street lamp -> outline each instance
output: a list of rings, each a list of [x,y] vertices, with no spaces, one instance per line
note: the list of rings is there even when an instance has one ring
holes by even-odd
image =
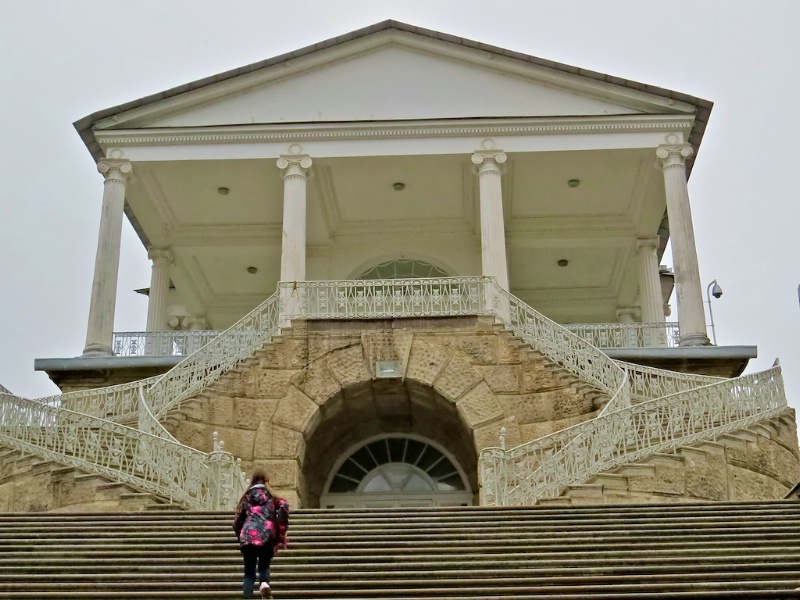
[[[715,298],[720,298],[723,294],[722,289],[715,278],[707,287],[707,301],[711,326],[713,343],[715,346],[717,345],[711,300],[711,295]]]

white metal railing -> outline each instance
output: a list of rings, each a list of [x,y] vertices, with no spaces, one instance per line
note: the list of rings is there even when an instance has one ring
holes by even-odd
[[[631,383],[635,399],[650,398],[662,392],[680,391],[670,398],[688,394],[696,400],[701,378],[618,363],[587,341],[565,330],[498,286],[493,279],[476,277],[306,282],[281,282],[276,292],[229,329],[219,334],[164,375],[133,383],[28,401],[6,395],[0,408],[10,415],[22,414],[17,425],[3,429],[3,440],[19,438],[16,446],[31,450],[41,441],[40,454],[57,456],[71,464],[80,459],[82,467],[106,473],[115,472],[120,481],[139,482],[143,489],[153,489],[155,477],[173,482],[155,492],[188,503],[209,503],[208,495],[198,492],[200,464],[210,464],[212,455],[222,457],[218,462],[227,474],[226,460],[215,445],[216,453],[205,454],[180,445],[159,422],[169,411],[196,394],[251,355],[293,319],[332,319],[438,317],[465,315],[492,315],[532,346],[576,376],[606,392],[611,397],[601,417],[592,422],[597,429],[627,410],[638,416],[640,406],[655,406],[651,401],[631,407]],[[568,483],[578,476],[570,469],[544,468],[544,458],[558,456],[556,463],[577,464],[576,456],[583,456],[598,437],[590,424],[582,424],[506,452],[491,448],[482,453],[481,474],[491,502],[504,502],[524,489],[539,490],[542,473],[559,472],[558,486]],[[96,436],[111,436],[99,446],[110,451],[121,445],[132,458],[111,466],[101,453],[74,454],[78,445],[95,443]],[[764,382],[740,377],[726,393],[745,397],[749,391],[767,387]],[[64,433],[45,434],[41,422],[69,425]],[[221,476],[236,491],[244,485],[241,474]],[[116,423],[124,418],[137,419],[139,431]],[[730,383],[726,380],[700,389],[721,389]],[[591,464],[607,464],[605,454]],[[216,488],[217,498],[232,495]],[[525,471],[539,473],[532,479],[524,477]],[[595,467],[585,467],[581,473],[592,472]],[[189,483],[181,492],[181,478]],[[163,462],[164,474],[156,474]],[[547,485],[557,485],[545,477]]]
[[[662,322],[660,323],[607,323],[585,324],[567,324],[562,326],[584,340],[599,348],[642,348],[675,347],[679,345],[680,337],[679,326],[677,322]]]
[[[632,399],[639,401],[644,401],[678,393],[711,384],[723,382],[726,378],[676,372],[620,361],[615,362],[627,372]]]
[[[207,330],[191,331],[169,331],[129,332],[114,332],[112,343],[113,352],[115,356],[186,356],[191,354],[220,334],[220,331]]]
[[[170,440],[111,421],[68,410],[37,401],[0,393],[0,442],[15,449],[106,476],[199,510],[220,510],[232,508],[241,492],[241,472],[238,462],[217,446],[214,452],[207,454]]]
[[[623,408],[526,444],[507,450],[500,448],[486,448],[480,454],[480,469],[485,503],[489,505],[532,505],[540,498],[556,496],[564,486],[585,481],[600,472],[696,441],[749,426],[759,421],[777,416],[788,408],[779,366],[767,371],[714,383]]]

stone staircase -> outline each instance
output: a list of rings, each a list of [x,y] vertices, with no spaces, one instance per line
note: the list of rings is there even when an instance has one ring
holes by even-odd
[[[795,424],[791,416],[785,415],[730,433],[684,446],[677,447],[673,453],[656,453],[640,461],[631,463],[597,475],[582,484],[567,485],[559,497],[539,499],[539,504],[549,506],[568,506],[629,503],[715,501],[769,499],[782,499],[800,475],[793,439]]]
[[[38,512],[42,511],[63,512],[138,511],[147,510],[170,509],[174,507],[164,499],[152,494],[140,491],[134,486],[116,481],[109,477],[79,469],[0,445],[0,512]]]
[[[545,599],[657,599],[800,598],[800,539],[800,503],[792,501],[550,508],[474,508],[353,511],[297,510],[292,516],[289,549],[280,553],[273,562],[272,582],[277,600],[346,599]],[[0,597],[10,600],[52,597],[75,599],[232,599],[240,597],[240,558],[231,527],[230,513],[31,514],[0,514]]]

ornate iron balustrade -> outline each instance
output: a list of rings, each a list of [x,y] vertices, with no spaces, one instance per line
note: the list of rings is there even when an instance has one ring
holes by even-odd
[[[496,317],[527,342],[570,372],[580,378],[595,385],[600,389],[608,393],[611,398],[607,406],[618,408],[629,405],[630,397],[626,373],[616,362],[590,343],[568,331],[560,325],[549,319],[500,287],[492,279],[490,292],[494,299],[492,305],[497,307]]]
[[[115,422],[60,408],[49,404],[0,393],[0,441],[12,448],[102,475],[183,504],[197,510],[222,510],[232,508],[242,490],[242,477],[238,462],[217,446],[214,452],[207,454],[160,436],[128,427]]]
[[[639,401],[645,401],[670,395],[708,385],[725,381],[725,378],[676,372],[620,361],[616,361],[618,365],[626,371],[632,398]]]
[[[199,331],[161,331],[139,332],[114,332],[113,336],[112,347],[115,356],[188,356],[219,335],[221,331],[205,330]]]
[[[563,325],[564,328],[598,348],[638,348],[677,347],[680,339],[679,327],[677,322],[665,322],[661,323],[610,323],[588,324],[569,324]]]
[[[533,505],[539,498],[556,496],[564,486],[585,481],[600,472],[696,441],[739,429],[779,415],[788,409],[779,366],[763,372],[710,384],[627,407],[512,449],[488,448],[480,453],[480,467],[485,503],[489,505]]]
[[[442,278],[387,279],[327,281],[286,282],[278,284],[282,293],[285,317],[304,319],[337,319],[427,317],[491,314],[491,309],[487,307],[485,296],[488,279],[479,277],[450,277]]]

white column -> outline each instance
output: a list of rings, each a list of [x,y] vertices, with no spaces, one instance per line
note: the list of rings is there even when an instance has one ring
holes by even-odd
[[[623,329],[624,333],[622,337],[623,343],[625,347],[638,347],[642,345],[639,340],[635,326],[636,318],[640,313],[639,308],[634,306],[627,306],[625,307],[620,307],[616,309],[616,316],[619,324],[630,326]]]
[[[283,171],[284,188],[281,264],[280,281],[304,281],[306,266],[306,219],[307,173],[312,164],[312,159],[307,155],[282,155],[277,162],[277,167]]]
[[[637,247],[639,259],[639,301],[641,312],[641,320],[643,324],[661,323],[665,321],[663,308],[664,304],[659,271],[659,263],[657,253],[659,237],[638,239]],[[648,347],[667,347],[665,327],[647,327],[643,332],[644,344]]]
[[[501,170],[500,165],[507,161],[507,155],[500,150],[488,149],[475,151],[471,158],[472,162],[476,165],[479,178],[482,263],[482,275],[488,277],[494,277],[501,288],[508,291],[509,285],[502,194]]]
[[[707,334],[695,240],[692,222],[685,165],[685,160],[694,152],[689,144],[663,145],[655,151],[661,163],[664,177],[667,209],[672,249],[679,322],[681,346],[709,345]]]
[[[112,342],[119,263],[123,212],[124,208],[126,182],[132,170],[130,161],[122,159],[101,159],[97,165],[98,171],[104,175],[105,179],[95,266],[84,356],[108,356],[112,354]]]
[[[168,331],[167,320],[167,312],[170,277],[170,265],[172,261],[172,255],[169,249],[163,248],[151,248],[148,252],[148,257],[152,262],[147,318],[146,331]]]
[[[280,281],[287,282],[305,282],[306,263],[307,172],[312,165],[312,159],[307,155],[297,154],[295,155],[281,155],[277,162],[277,167],[283,171],[284,189],[281,262]],[[287,288],[282,291],[282,314],[281,323],[285,326],[289,324],[287,316],[299,315],[301,304],[299,296],[301,291],[295,288]]]

